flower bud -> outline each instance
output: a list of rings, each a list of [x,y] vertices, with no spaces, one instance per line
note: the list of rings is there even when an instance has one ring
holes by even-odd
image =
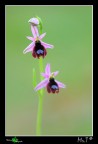
[[[39,20],[36,18],[31,18],[28,22],[34,26],[40,25],[39,24]]]

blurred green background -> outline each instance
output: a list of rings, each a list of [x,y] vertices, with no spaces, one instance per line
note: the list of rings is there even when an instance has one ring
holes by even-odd
[[[28,36],[32,36],[30,25],[28,22],[29,19],[38,15],[42,19],[43,23],[43,32],[47,33],[43,40],[43,41],[54,45],[54,50],[47,49],[48,53],[44,60],[44,68],[48,62],[51,64],[51,71],[59,70],[60,71],[56,78],[59,81],[67,85],[67,89],[60,89],[59,94],[48,94],[45,88],[44,93],[43,113],[42,118],[42,135],[81,135],[92,135],[92,7],[90,6],[6,6],[6,97],[5,134],[6,136],[10,135],[14,136],[21,135],[26,135],[31,136],[36,134],[36,123],[38,103],[38,97],[37,93],[33,89],[33,75],[32,71],[35,67],[37,78],[37,83],[41,82],[40,81],[38,59],[34,59],[31,53],[23,54],[23,50],[32,42],[25,37]]]

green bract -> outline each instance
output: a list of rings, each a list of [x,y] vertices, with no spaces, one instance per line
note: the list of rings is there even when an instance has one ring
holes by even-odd
[[[42,33],[42,28],[43,28],[42,24],[43,26],[41,18],[37,16],[36,17],[39,21],[39,25],[38,25],[40,33]]]

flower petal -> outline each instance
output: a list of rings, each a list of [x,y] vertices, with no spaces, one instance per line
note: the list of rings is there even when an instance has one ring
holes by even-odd
[[[62,88],[66,88],[65,84],[62,83],[56,80],[55,81],[57,82],[58,86]]]
[[[39,34],[38,30],[36,26],[31,25],[31,30],[34,37],[35,38],[39,36]]]
[[[46,48],[53,48],[54,46],[49,44],[42,41],[41,40],[41,44]]]
[[[41,73],[41,75],[45,78],[50,78],[48,77],[50,76],[45,73]]]
[[[28,39],[32,41],[34,41],[34,38],[29,36],[27,36]]]
[[[25,49],[23,52],[25,55],[27,52],[31,52],[32,51],[32,47],[28,49]]]
[[[45,33],[44,33],[40,35],[39,38],[40,40],[47,34]]]
[[[60,71],[58,71],[54,72],[53,73],[55,77],[59,72]]]
[[[33,42],[26,48],[25,48],[23,52],[24,54],[28,52],[33,51],[34,46],[34,42]]]
[[[49,78],[51,72],[50,71],[50,64],[47,64],[45,70],[45,74],[48,75]]]
[[[48,84],[49,80],[50,79],[45,79],[39,83],[35,88],[35,92],[36,91],[40,89],[43,88]]]

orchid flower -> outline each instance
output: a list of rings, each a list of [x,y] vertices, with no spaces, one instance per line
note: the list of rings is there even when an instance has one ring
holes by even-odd
[[[27,36],[28,39],[32,41],[32,43],[28,46],[26,46],[28,47],[24,49],[23,53],[26,54],[28,52],[32,52],[32,56],[35,58],[40,58],[41,55],[43,58],[45,57],[47,53],[46,49],[49,48],[53,48],[53,45],[48,44],[42,41],[42,38],[47,34],[45,33],[44,33],[40,35],[39,34],[37,27],[38,26],[35,26],[31,25],[31,32],[32,30],[33,37]]]
[[[53,92],[51,93],[58,93],[59,92],[59,88],[65,88],[66,86],[62,83],[56,80],[55,79],[54,77],[60,72],[58,71],[51,73],[50,68],[50,64],[47,64],[45,69],[45,73],[41,73],[41,74],[45,79],[38,84],[35,88],[35,92],[36,91],[45,87],[47,88],[47,92],[49,93]]]

